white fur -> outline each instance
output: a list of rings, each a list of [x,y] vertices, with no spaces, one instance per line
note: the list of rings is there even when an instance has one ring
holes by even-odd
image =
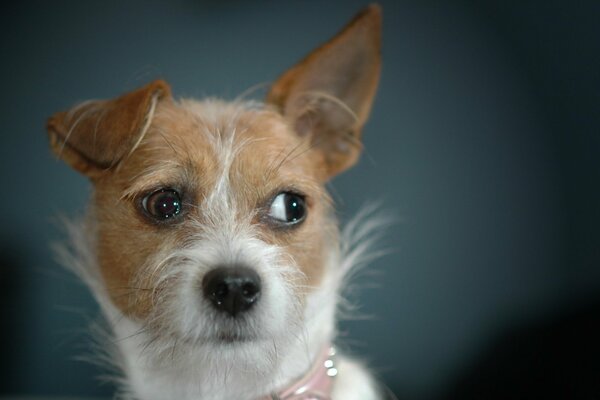
[[[124,376],[114,378],[123,385],[121,398],[147,400],[158,399],[251,400],[288,385],[307,371],[323,345],[334,340],[335,332],[336,290],[339,266],[348,264],[333,252],[330,259],[331,271],[318,289],[309,295],[303,313],[299,316],[301,323],[286,327],[286,331],[276,333],[272,339],[237,345],[229,349],[217,349],[208,344],[171,346],[161,343],[147,344],[151,339],[140,324],[123,316],[110,301],[99,276],[94,253],[93,214],[87,220],[66,223],[72,248],[59,247],[59,253],[63,263],[73,270],[90,288],[100,304],[111,331],[108,340],[104,340],[110,359],[106,359]],[[333,400],[374,400],[379,398],[376,385],[360,364],[341,356],[338,360],[338,374],[333,394]],[[349,253],[358,258],[358,253]],[[280,297],[275,292],[272,297]]]

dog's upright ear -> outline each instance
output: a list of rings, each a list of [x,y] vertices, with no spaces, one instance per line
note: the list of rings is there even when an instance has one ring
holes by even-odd
[[[85,102],[67,111],[57,113],[48,119],[47,127],[51,148],[56,155],[76,170],[92,179],[99,177],[108,170],[116,165],[134,149],[143,137],[151,121],[155,109],[159,101],[171,101],[170,86],[165,81],[157,80],[135,91],[123,95],[115,99],[92,101]]]
[[[361,130],[368,117],[379,79],[381,63],[381,11],[379,5],[371,5],[360,13],[338,34],[283,74],[272,86],[266,101],[275,106],[290,122],[298,135],[310,137],[311,146],[322,153],[326,178],[330,178],[353,165],[358,158],[362,147],[360,140]]]

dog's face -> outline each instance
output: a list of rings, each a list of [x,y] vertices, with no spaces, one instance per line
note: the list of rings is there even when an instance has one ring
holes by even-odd
[[[90,178],[95,186],[91,209],[96,228],[98,263],[105,288],[113,304],[127,317],[140,323],[155,336],[191,343],[231,344],[267,340],[288,334],[291,326],[298,326],[305,317],[304,305],[314,289],[322,286],[337,250],[337,230],[324,184],[333,176],[351,166],[360,154],[360,131],[367,118],[379,76],[380,12],[373,6],[350,23],[341,33],[284,74],[271,88],[266,103],[172,100],[168,85],[160,80],[113,100],[88,102],[50,118],[49,133],[53,150],[70,165]]]
[[[292,132],[282,116],[273,111],[249,108],[245,105],[189,101],[177,104],[169,102],[158,105],[151,126],[139,147],[111,175],[96,181],[94,207],[98,224],[98,254],[103,276],[113,301],[127,315],[176,330],[171,334],[184,333],[188,340],[240,340],[265,339],[284,327],[287,318],[298,319],[302,315],[289,315],[297,311],[309,287],[319,285],[329,252],[335,247],[335,226],[330,216],[328,197],[323,187],[322,162],[316,152],[307,151],[309,144]],[[248,296],[224,293],[219,299],[217,291],[237,291],[227,280],[240,280],[240,290],[250,290]],[[217,270],[223,273],[213,283],[209,281]]]

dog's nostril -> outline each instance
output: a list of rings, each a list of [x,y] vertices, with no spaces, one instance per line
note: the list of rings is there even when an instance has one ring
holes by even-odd
[[[227,284],[226,285],[223,281],[222,283],[218,284],[214,287],[214,290],[210,293],[213,298],[217,301],[221,301],[226,298],[229,292]]]
[[[252,269],[245,267],[218,267],[208,272],[203,278],[202,285],[204,295],[213,305],[216,309],[227,313],[234,316],[251,308],[256,302],[260,296],[261,286],[260,276]]]
[[[245,297],[249,298],[256,295],[260,289],[255,283],[248,282],[243,285],[242,286],[242,295]]]

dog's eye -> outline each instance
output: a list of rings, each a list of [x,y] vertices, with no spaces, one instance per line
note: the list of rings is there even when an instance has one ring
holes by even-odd
[[[153,217],[159,220],[165,220],[177,216],[181,211],[181,202],[179,194],[175,190],[169,189],[160,189],[146,196],[142,201],[142,205],[147,212]]]
[[[304,199],[302,196],[288,192],[284,192],[277,195],[271,203],[268,215],[275,220],[289,224],[297,223],[304,219],[306,212],[306,208]]]

